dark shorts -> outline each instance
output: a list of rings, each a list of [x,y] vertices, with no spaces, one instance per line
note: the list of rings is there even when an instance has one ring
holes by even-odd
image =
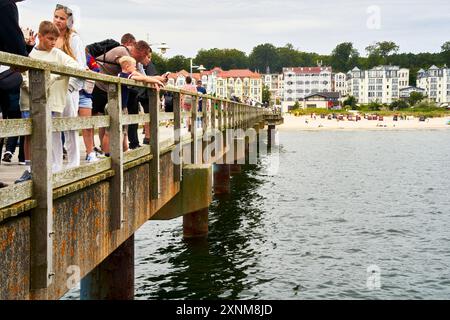
[[[95,87],[92,94],[92,113],[93,115],[100,114],[104,115],[105,113],[105,107],[108,102],[108,97],[107,92],[106,92],[102,90],[97,87]]]

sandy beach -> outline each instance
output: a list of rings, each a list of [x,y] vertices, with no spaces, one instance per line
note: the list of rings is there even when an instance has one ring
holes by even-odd
[[[404,130],[427,129],[450,129],[450,125],[447,124],[450,122],[450,117],[438,118],[430,118],[423,122],[419,121],[419,118],[411,118],[408,120],[403,120],[393,121],[393,117],[384,117],[383,121],[363,119],[357,122],[345,120],[341,121],[334,119],[330,120],[317,117],[315,119],[308,116],[301,116],[297,117],[289,114],[284,114],[284,124],[279,126],[278,129],[287,131],[296,130]]]

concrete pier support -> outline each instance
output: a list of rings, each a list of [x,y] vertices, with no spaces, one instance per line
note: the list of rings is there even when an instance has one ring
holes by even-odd
[[[157,212],[151,218],[151,220],[171,220],[188,214],[197,212],[209,207],[209,206],[212,201],[212,193],[213,189],[212,180],[212,165],[188,165],[183,167],[183,181],[182,179],[180,190],[177,195],[173,198]]]
[[[99,265],[85,277],[81,280],[81,300],[134,300],[134,235],[127,240]]]
[[[232,176],[236,175],[241,174],[242,170],[242,168],[240,164],[233,164],[231,165],[230,166],[230,173]]]
[[[208,207],[200,210],[183,216],[183,235],[185,239],[202,238],[207,237],[208,233]]]
[[[230,194],[231,190],[230,177],[231,174],[230,169],[230,165],[226,164],[215,164],[213,168],[214,174],[214,193],[218,195],[223,194]]]
[[[274,125],[269,124],[268,127],[268,146],[269,150],[271,149],[275,141],[275,130],[276,126]]]

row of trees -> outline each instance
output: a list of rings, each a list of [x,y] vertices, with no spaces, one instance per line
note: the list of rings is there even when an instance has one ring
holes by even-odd
[[[194,64],[198,65],[202,64],[208,69],[218,66],[225,70],[232,69],[248,69],[264,73],[269,68],[272,73],[281,73],[283,67],[310,66],[316,65],[317,61],[321,61],[324,65],[331,66],[335,72],[347,72],[356,66],[362,69],[369,69],[377,65],[390,64],[410,69],[410,83],[415,84],[417,70],[421,68],[427,68],[434,64],[440,66],[446,64],[450,66],[450,41],[443,44],[439,53],[398,53],[400,48],[395,42],[383,41],[366,47],[367,56],[363,58],[351,42],[345,42],[337,45],[330,55],[322,55],[300,51],[294,48],[292,44],[288,44],[283,47],[277,47],[268,43],[256,46],[249,55],[242,51],[235,49],[201,49],[194,59]],[[189,70],[190,64],[190,59],[181,55],[166,59],[154,53],[154,62],[159,72]]]
[[[394,101],[389,105],[384,105],[380,103],[376,102],[369,103],[368,105],[357,105],[357,101],[355,97],[349,96],[342,104],[348,109],[357,110],[361,110],[378,111],[384,109],[395,110],[399,110],[406,109],[412,107],[418,106],[426,97],[422,93],[416,92],[412,92],[408,99],[402,99]],[[433,105],[434,107],[438,106]]]

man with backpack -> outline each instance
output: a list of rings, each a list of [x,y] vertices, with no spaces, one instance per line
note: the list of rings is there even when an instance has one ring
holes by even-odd
[[[124,56],[132,56],[137,62],[142,64],[147,62],[150,50],[150,46],[144,41],[140,41],[132,45],[126,46],[120,45],[95,58],[99,66],[101,74],[116,76],[121,72],[121,68],[118,62],[119,59]],[[105,107],[108,101],[107,88],[107,84],[102,82],[96,82],[92,95],[93,107],[93,115],[105,115]],[[109,152],[109,136],[105,130],[100,128],[99,133],[103,151],[104,151],[107,156]],[[137,104],[137,95],[129,100],[129,104],[136,102]],[[139,147],[139,144],[130,145],[130,149],[134,149]],[[164,79],[161,77],[153,77],[158,82]],[[144,71],[140,71],[143,75]]]

